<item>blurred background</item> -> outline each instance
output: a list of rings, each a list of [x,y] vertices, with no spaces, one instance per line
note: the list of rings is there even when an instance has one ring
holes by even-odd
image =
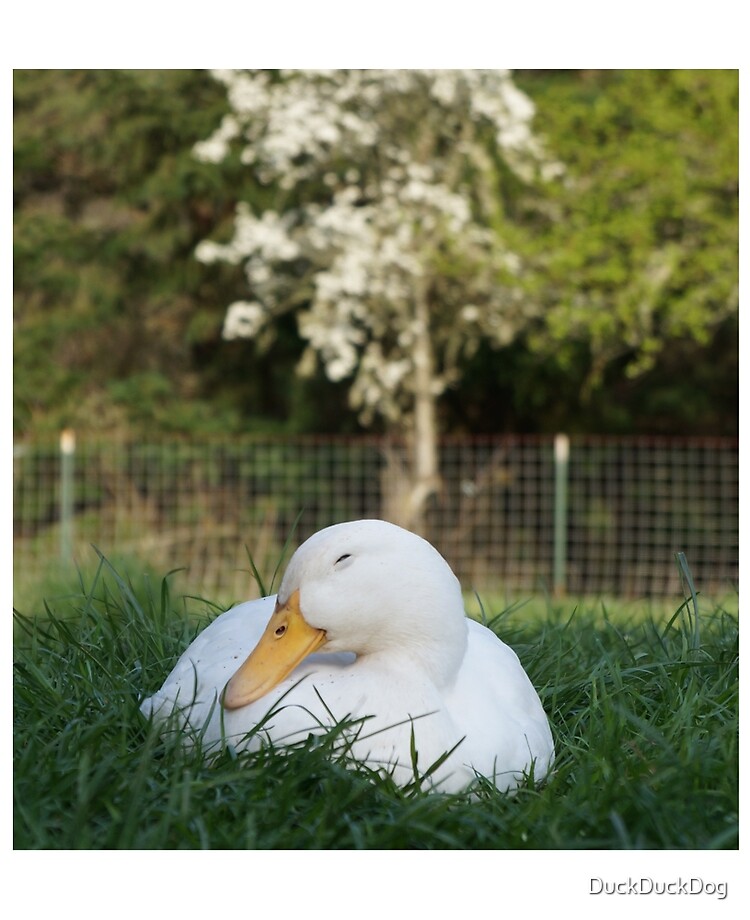
[[[382,517],[416,530],[435,543],[470,590],[506,598],[540,594],[678,599],[682,588],[674,554],[684,551],[699,590],[718,597],[735,590],[738,576],[738,72],[733,70],[531,71],[87,71],[15,70],[14,75],[14,576],[16,605],[25,613],[99,560],[92,545],[124,571],[161,578],[173,569],[173,589],[224,604],[257,595],[253,564],[268,580],[285,551],[328,523],[360,517]]]

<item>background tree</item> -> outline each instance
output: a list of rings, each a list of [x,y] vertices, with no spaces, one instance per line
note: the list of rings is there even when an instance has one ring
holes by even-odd
[[[410,447],[408,486],[398,503],[402,523],[416,527],[426,500],[438,487],[436,400],[459,379],[466,359],[484,338],[498,347],[509,344],[537,312],[522,288],[523,263],[512,247],[514,233],[504,214],[504,184],[521,185],[562,173],[530,129],[535,108],[504,71],[357,71],[251,72],[219,71],[214,75],[226,85],[232,111],[208,140],[195,146],[199,159],[222,162],[236,140],[241,158],[261,185],[273,185],[274,193],[262,215],[239,203],[232,240],[222,244],[206,241],[196,249],[200,261],[243,263],[252,297],[230,305],[224,326],[225,338],[253,338],[267,346],[276,320],[296,310],[300,336],[308,343],[298,369],[305,375],[320,361],[330,380],[350,380],[350,400],[365,425],[379,415],[392,429],[407,436]]]
[[[221,339],[227,303],[250,300],[244,262],[197,264],[194,249],[205,238],[228,242],[234,234],[237,202],[246,202],[255,216],[310,201],[328,205],[347,183],[343,161],[316,183],[309,179],[291,188],[240,161],[243,145],[237,136],[219,164],[200,162],[191,151],[231,111],[225,87],[204,71],[14,71],[14,433],[31,437],[72,423],[83,433],[145,438],[162,431],[187,437],[254,431],[357,432],[363,424],[347,407],[353,376],[330,380],[323,357],[313,350],[301,363],[311,377],[293,373],[310,344],[297,328],[305,306],[275,316],[252,338]],[[444,288],[465,283],[465,260],[506,292],[521,291],[527,323],[507,345],[481,331],[454,356],[459,365],[437,402],[438,425],[444,432],[649,432],[734,435],[737,430],[738,79],[735,71],[518,71],[512,81],[535,101],[535,126],[565,166],[565,174],[551,182],[528,181],[498,156],[488,171],[469,164],[463,181],[481,201],[471,200],[471,219],[506,242],[495,266],[485,263],[493,248],[479,243],[467,256],[445,231],[432,253]],[[475,156],[496,146],[495,131],[489,121],[472,137]],[[656,264],[672,266],[668,279],[647,297],[641,297]],[[301,289],[313,290],[309,265],[297,260]],[[404,127],[414,135],[423,116],[404,117]],[[367,423],[380,431],[392,422],[376,415]],[[365,157],[374,176],[375,147]]]
[[[499,424],[515,431],[549,431],[736,434],[738,403],[738,79],[736,71],[638,71],[519,71],[513,78],[537,103],[537,121],[566,168],[564,181],[546,184],[542,195],[509,201],[514,218],[526,229],[529,296],[539,304],[539,319],[498,358],[481,347],[458,387],[447,394],[448,425],[471,431],[492,431]]]
[[[539,245],[536,276],[540,300],[545,304],[545,330],[563,367],[586,364],[582,395],[587,397],[600,387],[608,367],[632,380],[670,360],[670,354],[708,349],[713,338],[736,326],[738,307],[738,72],[638,70],[583,72],[577,81],[559,81],[542,72],[525,74],[540,101],[539,121],[554,140],[556,150],[567,166],[566,181],[548,189],[548,220],[540,222],[536,236]]]
[[[218,339],[220,320],[205,309],[204,292],[224,290],[226,272],[208,272],[191,258],[196,242],[235,208],[230,174],[203,167],[189,152],[224,108],[223,93],[205,73],[190,71],[15,71],[14,76],[14,322],[15,356],[14,425],[17,432],[73,425],[83,430],[125,433],[138,428],[177,430],[229,420],[232,413],[201,400],[200,361],[205,340]]]

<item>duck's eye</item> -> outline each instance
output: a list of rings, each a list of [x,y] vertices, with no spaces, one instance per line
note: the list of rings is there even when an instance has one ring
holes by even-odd
[[[337,565],[351,558],[351,554],[347,553],[342,555],[338,558],[334,564],[335,565]]]
[[[281,624],[275,631],[275,636],[280,639],[285,633],[287,629],[286,624]]]

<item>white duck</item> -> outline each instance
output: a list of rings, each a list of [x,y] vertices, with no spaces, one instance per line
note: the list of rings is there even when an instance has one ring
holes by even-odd
[[[344,720],[356,722],[349,734],[350,756],[375,768],[386,768],[401,785],[413,781],[412,740],[418,753],[418,773],[424,773],[447,752],[452,752],[428,778],[427,786],[445,791],[462,791],[480,775],[491,778],[500,791],[514,789],[533,765],[535,780],[541,780],[551,767],[554,751],[549,725],[537,694],[514,652],[488,629],[465,616],[459,582],[441,555],[423,538],[392,524],[373,519],[333,525],[311,536],[292,556],[277,595],[237,605],[216,619],[189,645],[160,690],[141,704],[143,714],[185,733],[187,744],[197,735],[204,749],[211,750],[228,741],[238,749],[259,747],[266,739],[286,746]]]

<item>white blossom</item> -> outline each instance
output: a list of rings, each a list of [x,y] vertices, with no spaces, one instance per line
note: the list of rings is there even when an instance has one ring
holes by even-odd
[[[227,261],[225,247],[210,240],[204,240],[199,243],[195,251],[196,258],[201,262],[208,264],[218,261]]]
[[[239,338],[251,338],[255,336],[265,321],[266,317],[262,306],[257,302],[238,301],[230,305],[227,311],[222,332],[222,337],[228,340]]]
[[[308,345],[299,369],[310,374],[318,360],[331,381],[351,379],[350,398],[366,422],[377,414],[394,421],[408,414],[415,394],[416,342],[430,334],[434,356],[432,392],[437,395],[455,378],[461,354],[476,348],[480,335],[500,344],[510,342],[527,320],[531,310],[519,291],[499,284],[496,275],[500,268],[512,277],[522,274],[522,260],[503,243],[495,227],[492,161],[482,146],[489,129],[505,162],[523,180],[557,177],[563,167],[548,156],[533,129],[534,107],[506,70],[390,70],[223,71],[212,72],[226,87],[232,110],[211,137],[195,146],[196,157],[218,163],[234,145],[257,180],[279,191],[278,207],[256,215],[245,203],[237,206],[232,240],[223,244],[204,240],[195,250],[199,261],[242,264],[254,299],[234,303],[228,309],[223,332],[224,338],[255,338],[278,311],[306,299],[308,305],[297,313],[299,333]],[[429,330],[415,320],[415,291],[431,290]],[[283,198],[294,189],[295,207],[286,207]],[[462,265],[460,282],[453,277],[454,265]],[[465,185],[467,175],[477,177],[474,188]],[[464,126],[457,138],[455,124]]]
[[[240,133],[240,126],[234,115],[225,115],[219,128],[208,140],[195,144],[194,152],[197,157],[205,162],[218,163],[222,161],[228,153],[230,144]]]

